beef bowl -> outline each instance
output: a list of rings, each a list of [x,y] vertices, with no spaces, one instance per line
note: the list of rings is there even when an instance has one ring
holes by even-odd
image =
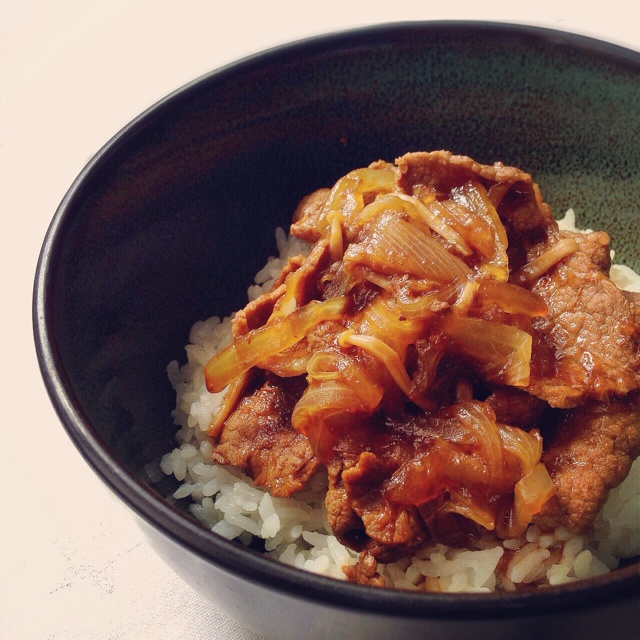
[[[553,219],[573,210],[579,227],[607,231],[618,262],[639,270],[638,219],[640,212],[640,53],[576,34],[520,25],[456,22],[389,24],[312,38],[249,57],[197,79],[144,112],[109,141],[86,166],[58,207],[44,241],[34,284],[34,338],[46,387],[64,428],[88,464],[130,510],[156,551],[185,581],[248,628],[268,638],[637,638],[640,566],[632,551],[613,566],[595,558],[598,550],[583,549],[582,568],[557,569],[579,519],[592,517],[638,453],[636,304],[634,294],[611,294],[597,316],[587,281],[608,279],[608,237],[560,230]],[[195,442],[185,442],[189,419],[176,410],[176,390],[185,384],[186,345],[223,324],[207,318],[226,318],[247,304],[247,292],[269,257],[278,255],[298,204],[307,194],[317,194],[298,211],[298,227],[327,229],[323,274],[344,294],[346,280],[330,269],[349,253],[352,274],[366,274],[351,308],[368,308],[381,291],[412,295],[400,319],[405,328],[424,290],[402,288],[409,282],[375,261],[392,259],[360,236],[360,254],[328,200],[349,207],[359,188],[329,189],[358,168],[405,184],[384,224],[398,235],[416,212],[431,212],[430,229],[420,233],[450,257],[457,242],[462,256],[454,257],[462,273],[488,273],[505,285],[507,260],[513,265],[508,286],[493,288],[483,280],[449,290],[428,314],[470,310],[471,299],[500,297],[498,320],[522,304],[513,333],[546,345],[546,361],[530,364],[538,384],[513,380],[511,368],[483,370],[486,382],[517,386],[516,395],[542,402],[541,414],[552,417],[518,431],[546,443],[545,420],[556,452],[533,456],[546,481],[555,483],[543,505],[530,509],[536,529],[508,529],[528,501],[512,482],[509,523],[491,521],[504,495],[491,501],[461,482],[441,488],[438,510],[426,517],[424,494],[397,517],[397,545],[379,553],[374,538],[388,512],[374,510],[397,495],[378,486],[375,500],[353,478],[365,469],[340,461],[342,477],[329,466],[330,488],[349,503],[346,516],[331,508],[331,543],[350,541],[369,561],[353,560],[350,580],[318,574],[294,548],[276,561],[267,523],[274,502],[290,504],[272,467],[258,472],[248,444],[227,435],[227,447],[211,454],[218,437],[206,428]],[[473,527],[462,530],[466,541],[489,548],[477,522],[504,529],[498,582],[484,579],[468,590],[428,573],[456,544],[415,553],[426,568],[410,575],[407,564],[385,574],[380,567],[396,562],[399,547],[414,554],[399,520],[429,543],[429,523],[445,535],[473,512]],[[374,396],[383,378],[395,391],[381,397],[413,399],[426,415],[443,387],[414,398],[426,348],[406,350],[405,369],[380,368],[396,335],[392,329],[367,342],[352,329],[331,343],[363,348],[362,356],[348,361],[334,349],[340,371],[359,371]],[[220,521],[215,515],[220,491],[206,484],[213,478],[211,459],[193,462],[197,448],[227,467],[237,463],[257,481],[259,493],[246,496],[246,512],[261,510],[262,544],[251,531],[252,514]],[[450,426],[443,460],[465,441],[472,452],[479,441],[505,455],[500,478],[518,468],[506,460],[510,427],[499,427],[501,402],[484,411],[503,440],[463,433],[461,412],[436,419]],[[345,420],[331,430],[294,432],[313,446],[314,471],[363,426]],[[555,580],[520,580],[506,566],[527,544],[541,550],[546,570],[555,562]],[[486,405],[497,386],[477,394],[478,380],[459,382],[454,393],[466,416]],[[457,345],[446,375],[464,370],[455,363],[474,353],[474,343],[492,340],[486,318]],[[192,355],[216,380],[206,394],[236,382],[218,374],[239,362]],[[236,316],[235,335],[251,335],[264,324],[264,305]],[[286,324],[298,310],[295,292],[267,312]],[[403,473],[411,491],[425,491],[426,459]],[[281,415],[271,410],[272,432],[292,434],[289,404],[280,405]],[[466,227],[460,207],[478,197],[486,213]],[[567,427],[557,443],[553,432],[569,411],[568,422],[592,425],[593,439],[583,427]],[[569,296],[548,269],[565,269],[561,285],[573,278],[581,283]],[[328,380],[327,358],[314,359],[313,380]],[[607,353],[581,345],[583,324]],[[567,458],[585,469],[584,475],[565,477]],[[439,278],[414,260],[423,285]],[[545,366],[564,371],[561,383],[548,381]],[[561,237],[561,256],[539,247]],[[248,355],[237,372],[240,378],[255,365]],[[418,411],[406,409],[403,434]],[[501,222],[510,235],[498,251]],[[518,404],[515,422],[533,407]],[[435,422],[422,422],[420,433],[432,433]],[[397,191],[397,184],[377,187],[379,194]],[[576,501],[583,506],[576,514],[563,512]],[[383,586],[400,571],[396,589]],[[370,462],[378,452],[362,444]],[[625,416],[608,428],[610,414]],[[486,475],[486,465],[465,472]],[[596,271],[580,272],[586,260]]]

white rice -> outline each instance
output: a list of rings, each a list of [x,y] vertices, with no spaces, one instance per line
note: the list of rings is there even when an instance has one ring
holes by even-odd
[[[229,343],[231,338],[231,319],[214,317],[192,326],[186,351],[187,362],[181,366],[174,360],[167,368],[169,378],[176,392],[176,407],[173,413],[174,422],[181,427],[177,434],[178,446],[162,458],[160,467],[163,474],[172,475],[181,483],[172,496],[173,500],[188,500],[191,513],[205,526],[216,534],[249,546],[256,538],[262,539],[267,555],[289,565],[339,579],[346,579],[341,567],[357,563],[357,553],[341,545],[329,529],[325,509],[326,473],[319,473],[300,491],[288,499],[274,497],[262,488],[257,487],[238,469],[211,463],[210,455],[212,446],[207,436],[207,429],[224,393],[211,394],[206,390],[203,368],[212,355]],[[529,583],[556,585],[608,572],[618,566],[619,559],[640,555],[640,463],[638,459],[625,481],[611,493],[592,530],[584,535],[573,535],[561,526],[549,534],[533,524],[519,539],[500,541],[493,537],[482,538],[472,549],[458,549],[436,544],[425,547],[413,556],[391,564],[379,565],[379,570],[389,587],[446,592],[489,592],[498,588],[509,591]],[[248,291],[250,300],[269,289],[289,256],[308,253],[309,245],[277,229],[276,236],[279,255],[269,259]],[[610,276],[622,288],[640,292],[640,276],[627,267],[614,266]],[[562,228],[575,228],[575,214],[571,209],[560,223]],[[158,469],[148,467],[149,480],[158,481]],[[497,566],[507,553],[500,572]]]

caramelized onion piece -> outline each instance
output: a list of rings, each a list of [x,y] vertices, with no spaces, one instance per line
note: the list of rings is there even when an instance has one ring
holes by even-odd
[[[386,274],[405,274],[444,283],[461,278],[468,278],[472,272],[461,259],[451,253],[437,240],[415,225],[396,214],[385,212],[373,220],[368,224],[361,242],[357,244],[351,244],[344,253],[345,269],[354,264],[363,264],[375,271]]]
[[[343,379],[349,385],[368,402],[372,402],[376,407],[383,394],[384,388],[363,363],[349,356],[341,351],[333,350],[318,351],[310,358],[307,369],[309,380],[323,381]]]
[[[481,457],[467,452],[461,447],[442,437],[436,437],[430,444],[428,449],[405,463],[392,475],[386,486],[386,494],[391,501],[401,504],[421,505],[439,497],[451,486],[469,486],[486,485],[487,469]]]
[[[224,423],[236,407],[241,398],[250,377],[250,371],[247,370],[233,380],[228,386],[220,406],[209,427],[207,432],[209,437],[216,438],[220,435]]]
[[[479,288],[479,282],[471,280],[465,283],[461,290],[460,294],[455,302],[453,306],[458,314],[467,314],[474,301]]]
[[[506,230],[485,188],[475,181],[471,181],[466,184],[452,190],[452,198],[455,203],[477,214],[472,219],[474,228],[470,229],[470,237],[468,241],[472,244],[488,259],[488,263],[482,265],[481,270],[491,275],[499,281],[507,281],[509,277],[509,270],[507,253],[508,241]],[[478,217],[488,228],[490,233],[474,233],[475,229],[479,228]],[[487,244],[490,239],[491,243]]]
[[[495,515],[483,502],[463,491],[450,491],[450,499],[440,508],[440,513],[455,513],[475,522],[489,531],[494,530],[496,522]]]
[[[280,317],[286,317],[297,308],[308,302],[308,291],[309,287],[307,283],[310,277],[306,268],[297,268],[296,270],[289,273],[284,280],[284,292],[276,301],[268,322]],[[327,247],[327,241],[321,240],[314,245],[306,259],[307,263],[318,264],[322,259]]]
[[[205,379],[207,388],[211,393],[220,391],[239,375],[264,360],[292,346],[302,339],[311,329],[321,322],[329,320],[341,320],[346,304],[346,298],[333,298],[324,302],[312,301],[283,318],[277,318],[265,325],[236,338],[231,345],[214,355],[205,366]]]
[[[331,218],[337,218],[341,223],[349,225],[351,216],[361,211],[367,203],[368,196],[372,200],[376,195],[393,191],[395,187],[395,172],[392,166],[385,168],[361,168],[350,172],[337,181],[328,196],[317,224],[318,231],[322,234],[331,223]]]
[[[327,216],[327,220],[329,224],[329,248],[332,262],[336,262],[342,259],[344,247],[343,237],[340,216],[335,211],[331,211]]]
[[[412,382],[398,353],[383,341],[373,336],[356,334],[351,329],[341,334],[339,341],[340,346],[351,345],[356,346],[362,349],[370,355],[378,359],[386,368],[395,382],[405,395],[422,408],[426,410],[433,407],[432,403],[428,402],[424,398],[418,397],[413,393]]]
[[[454,227],[448,210],[432,195],[428,196],[424,202],[413,196],[409,196],[405,194],[396,194],[396,197],[400,198],[409,203],[424,222],[436,233],[451,244],[462,256],[471,256],[472,250],[462,236]]]
[[[548,311],[546,304],[542,298],[537,294],[517,285],[504,282],[498,282],[488,279],[482,279],[479,284],[476,300],[482,308],[494,303],[504,311],[508,313],[534,317],[546,316]]]
[[[469,358],[488,381],[523,388],[529,384],[532,338],[530,334],[512,326],[470,317],[461,317],[452,312],[445,319],[442,326],[444,332],[449,339],[450,348]]]
[[[518,283],[533,282],[539,278],[561,260],[570,255],[576,252],[579,248],[577,241],[573,238],[563,238],[556,243],[537,257],[533,259],[520,269],[514,278]]]
[[[399,355],[400,359],[404,362],[408,345],[415,342],[423,330],[425,320],[425,316],[405,316],[402,310],[395,303],[395,299],[382,295],[378,295],[365,307],[354,321],[350,327],[354,332],[374,336],[381,339],[387,344]]]
[[[504,449],[517,458],[523,476],[529,474],[539,462],[543,451],[542,439],[537,429],[533,429],[528,432],[518,428],[502,424],[498,425],[500,438]]]
[[[376,394],[363,395],[343,378],[312,380],[300,399],[295,406],[291,418],[293,428],[307,436],[314,451],[320,460],[327,462],[331,458],[333,445],[337,436],[349,429],[353,422],[369,415],[376,409],[382,397],[383,389],[379,388]]]
[[[461,425],[472,434],[479,446],[481,454],[486,464],[487,474],[487,480],[491,482],[500,483],[503,475],[503,468],[502,449],[500,435],[493,413],[487,404],[472,400],[460,403],[453,407],[454,414]]]
[[[534,515],[540,512],[545,503],[553,496],[556,490],[549,474],[543,463],[539,463],[514,486],[514,503],[512,515],[507,536],[514,538],[522,534],[530,523]]]

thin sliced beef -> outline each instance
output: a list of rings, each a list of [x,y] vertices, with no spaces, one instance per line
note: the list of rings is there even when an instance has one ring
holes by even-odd
[[[331,191],[329,188],[321,188],[308,195],[301,200],[293,214],[293,223],[290,228],[291,234],[308,242],[315,242],[320,239],[320,234],[317,229],[318,220],[328,197]]]
[[[492,165],[481,164],[466,156],[454,155],[447,151],[409,153],[395,160],[399,170],[398,187],[409,194],[420,195],[427,191],[440,198],[446,198],[451,190],[473,180],[483,185],[488,192],[507,233],[509,262],[512,269],[518,269],[524,262],[527,251],[533,246],[550,238],[555,239],[558,235],[558,228],[549,206],[543,202],[538,188],[529,174],[519,169],[499,162]]]
[[[578,244],[582,253],[587,255],[593,267],[600,270],[603,274],[608,275],[611,267],[611,258],[610,237],[606,232],[600,231],[583,232],[561,231],[560,238],[573,238]]]
[[[376,584],[380,581],[376,571],[376,561],[389,562],[410,551],[428,537],[426,527],[417,508],[405,505],[394,504],[385,497],[383,490],[384,482],[395,465],[372,454],[365,452],[356,459],[340,460],[336,457],[328,466],[329,476],[329,485],[325,501],[329,523],[332,531],[339,541],[350,548],[362,552],[358,564],[345,572],[349,580],[366,584]]]
[[[426,528],[415,506],[392,503],[386,496],[383,490],[384,481],[397,469],[397,463],[365,450],[358,458],[357,463],[342,473],[342,480],[353,509],[362,520],[367,535],[375,542],[387,547],[410,549],[424,540],[427,536]]]
[[[267,321],[272,313],[276,303],[284,294],[286,290],[285,285],[281,285],[251,301],[241,310],[236,313],[232,320],[232,330],[234,338],[246,334],[250,331],[264,325]]]
[[[572,408],[588,400],[606,401],[640,387],[640,336],[637,323],[637,312],[631,299],[615,286],[601,268],[607,265],[604,255],[608,253],[608,245],[605,241],[606,234],[587,234],[581,238],[578,233],[579,250],[559,263],[537,281],[531,289],[545,300],[548,308],[548,316],[533,319],[534,341],[531,384],[527,390],[558,408]]]
[[[344,462],[336,458],[327,465],[329,482],[325,502],[328,520],[332,531],[339,541],[351,548],[358,550],[363,549],[368,541],[362,520],[352,508],[351,502],[341,478]]]
[[[530,175],[519,169],[499,163],[491,165],[483,165],[466,156],[455,155],[447,151],[440,150],[431,152],[415,152],[406,154],[395,161],[400,171],[399,186],[408,193],[412,193],[416,185],[423,185],[437,194],[447,194],[454,188],[472,179],[479,179],[490,185],[497,183],[513,184],[520,183],[531,185],[533,180]]]
[[[237,312],[232,321],[232,328],[234,338],[264,325],[268,320],[286,291],[288,298],[293,297],[298,306],[303,305],[318,294],[318,276],[326,265],[329,254],[327,241],[321,241],[316,244],[310,254],[305,259],[301,256],[294,256],[288,259],[270,291],[249,302],[244,309]]]
[[[617,399],[607,403],[590,402],[580,407],[562,413],[559,421],[544,433],[545,450],[542,459],[550,473],[557,491],[535,519],[540,525],[552,527],[562,525],[574,532],[582,532],[592,525],[610,490],[618,485],[626,476],[634,459],[640,454],[640,393],[631,393],[623,399]]]
[[[486,401],[495,413],[497,422],[527,430],[535,427],[538,422],[548,408],[548,404],[542,400],[520,389],[513,387],[498,387],[487,397]]]
[[[369,586],[385,587],[386,583],[384,579],[378,572],[378,564],[376,558],[367,551],[363,551],[360,555],[356,564],[351,566],[347,565],[343,569],[348,581]]]
[[[306,437],[293,429],[291,425],[291,413],[306,385],[304,378],[288,378],[280,379],[269,376],[262,386],[243,398],[224,424],[219,441],[213,448],[212,458],[215,462],[238,466],[260,486],[267,487],[274,496],[287,497],[303,486],[320,465]]]

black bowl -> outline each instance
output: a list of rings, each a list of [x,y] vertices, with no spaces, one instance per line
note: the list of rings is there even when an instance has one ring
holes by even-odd
[[[336,638],[454,637],[475,638],[637,637],[640,600],[640,570],[635,562],[608,575],[564,586],[510,595],[419,595],[352,585],[287,567],[206,531],[186,513],[164,499],[168,486],[147,484],[141,469],[173,447],[173,393],[164,370],[169,361],[182,358],[191,324],[212,315],[226,315],[243,304],[252,276],[274,250],[274,228],[286,225],[299,198],[319,186],[329,186],[348,170],[413,150],[447,149],[489,163],[500,160],[531,172],[557,214],[572,206],[582,215],[579,223],[608,229],[621,259],[637,269],[640,197],[640,55],[636,52],[581,36],[533,27],[483,23],[435,23],[379,26],[307,40],[256,55],[212,73],[184,87],[142,114],[104,146],[77,178],[55,214],[42,249],[35,282],[34,309],[35,338],[44,381],[64,427],[88,463],[131,510],[162,558],[194,587],[248,627],[271,638],[329,637]]]

